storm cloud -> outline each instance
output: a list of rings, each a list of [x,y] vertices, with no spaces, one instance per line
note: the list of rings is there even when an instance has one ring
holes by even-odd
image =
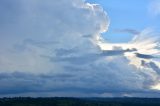
[[[110,22],[107,14],[100,5],[87,3],[83,0],[45,0],[47,1],[39,0],[1,0],[0,3],[0,45],[0,96],[66,96],[120,96],[131,95],[129,96],[151,95],[156,92],[159,93],[159,91],[151,89],[151,86],[158,83],[159,76],[154,69],[159,70],[158,66],[153,63],[149,63],[149,68],[138,68],[130,63],[130,59],[123,55],[127,52],[131,52],[138,51],[134,48],[125,49],[103,50],[101,49],[98,44],[102,40],[101,33],[106,32]],[[145,58],[147,55],[137,54],[137,56]]]

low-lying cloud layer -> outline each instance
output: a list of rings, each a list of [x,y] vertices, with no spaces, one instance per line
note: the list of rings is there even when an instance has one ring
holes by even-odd
[[[103,41],[100,34],[108,30],[109,20],[107,14],[100,5],[87,3],[82,0],[57,0],[59,1],[48,0],[44,1],[40,0],[1,0],[0,3],[0,47],[0,95],[3,96],[127,96],[152,96],[156,97],[160,92],[157,90],[150,89],[155,85],[159,84],[159,70],[158,59],[155,51],[159,49],[156,40],[148,38],[143,42],[142,37],[147,34],[143,32],[137,35],[138,38],[133,39],[133,41],[128,44],[120,45],[109,44]],[[141,67],[139,67],[134,63],[136,58]],[[145,50],[150,50],[148,54],[144,53]],[[140,47],[137,47],[137,41]],[[142,47],[144,43],[146,47]],[[134,54],[134,56],[130,56],[130,54]],[[147,57],[153,57],[154,59]]]

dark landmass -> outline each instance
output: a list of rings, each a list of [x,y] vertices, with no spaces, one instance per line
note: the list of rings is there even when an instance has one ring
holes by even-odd
[[[159,99],[157,98],[69,98],[61,97],[47,98],[36,98],[24,97],[26,98],[20,97],[16,97],[18,98],[0,98],[0,106],[160,106],[160,97]]]

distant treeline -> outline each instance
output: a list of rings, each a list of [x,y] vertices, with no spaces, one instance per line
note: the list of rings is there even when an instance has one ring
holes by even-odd
[[[17,97],[15,98],[0,98],[0,106],[160,106],[160,99],[156,98],[67,98],[63,97],[45,98],[39,98],[21,97]]]

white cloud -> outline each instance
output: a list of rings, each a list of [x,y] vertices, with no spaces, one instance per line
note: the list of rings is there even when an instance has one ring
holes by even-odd
[[[44,2],[37,0],[34,1],[30,0],[27,1],[23,0],[18,0],[12,3],[12,0],[8,0],[10,1],[5,1],[0,4],[7,5],[11,4],[11,9],[5,8],[7,7],[2,7],[4,11],[2,13],[8,12],[9,14],[4,15],[1,21],[5,23],[5,26],[1,25],[1,32],[3,32],[1,38],[6,42],[3,42],[4,47],[1,45],[1,60],[0,58],[1,66],[1,70],[9,71],[10,70],[14,71],[17,70],[26,70],[32,72],[36,71],[36,70],[40,71],[45,70],[53,70],[56,66],[52,63],[48,62],[48,60],[42,56],[55,56],[55,49],[64,49],[68,50],[73,48],[77,48],[80,52],[77,54],[81,54],[89,52],[98,51],[95,48],[96,45],[93,44],[96,39],[96,36],[99,36],[100,33],[107,29],[108,25],[108,20],[103,10],[100,6],[86,3],[80,0],[70,0],[68,1],[64,0],[56,1],[48,0]],[[25,39],[30,39],[34,41],[32,42],[28,41]],[[86,34],[90,38],[85,38]],[[24,49],[18,51],[14,49]],[[16,44],[15,48],[11,47]],[[6,17],[10,17],[10,19],[6,19]],[[44,45],[41,47],[37,45]],[[37,42],[40,43],[36,45]],[[44,43],[49,42],[51,43]]]

